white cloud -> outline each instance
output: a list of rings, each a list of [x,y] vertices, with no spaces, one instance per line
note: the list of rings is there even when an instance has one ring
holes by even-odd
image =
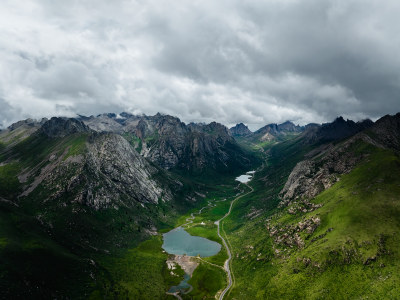
[[[22,118],[58,115],[91,114],[126,111],[150,114],[160,112],[176,115],[186,122],[215,120],[229,125],[239,122],[250,124],[253,129],[271,122],[282,122],[288,119],[300,123],[329,121],[342,114],[350,118],[375,117],[400,110],[400,58],[396,55],[400,45],[400,38],[397,33],[400,4],[396,1],[359,0],[299,1],[192,1],[175,0],[166,2],[154,1],[65,1],[35,0],[26,2],[2,1],[0,12],[0,101],[0,123],[7,125]]]

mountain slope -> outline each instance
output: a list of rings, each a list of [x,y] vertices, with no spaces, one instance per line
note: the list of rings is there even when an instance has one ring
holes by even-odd
[[[281,263],[281,267],[268,284],[269,289],[277,297],[290,297],[325,298],[334,295],[334,298],[353,297],[365,297],[372,294],[375,298],[388,297],[396,297],[399,291],[395,284],[400,278],[398,271],[399,254],[397,247],[400,241],[395,233],[400,229],[398,218],[400,211],[399,203],[400,183],[398,176],[400,172],[400,158],[389,150],[380,150],[365,144],[359,144],[359,150],[369,154],[369,158],[349,173],[340,177],[340,181],[310,201],[313,207],[298,203],[291,204],[280,217],[268,221],[267,226],[275,251],[275,261]],[[306,284],[306,289],[300,288]]]
[[[169,256],[161,250],[162,239],[160,233],[182,223],[190,214],[209,204],[188,232],[219,240],[214,222],[226,213],[230,201],[239,189],[250,190],[242,185],[234,190],[233,180],[224,182],[215,176],[208,176],[213,184],[197,183],[189,171],[200,170],[204,176],[211,174],[236,174],[243,166],[234,166],[244,158],[251,160],[255,155],[264,156],[265,162],[257,171],[251,183],[254,191],[236,202],[222,226],[232,253],[233,288],[227,295],[227,299],[247,299],[396,298],[400,291],[397,284],[400,278],[399,268],[400,190],[400,114],[384,117],[373,124],[369,121],[357,123],[339,118],[330,124],[306,126],[304,133],[297,132],[294,124],[287,124],[280,129],[285,132],[269,143],[242,136],[237,138],[253,152],[250,156],[236,144],[226,127],[215,122],[208,124],[184,124],[174,117],[158,115],[152,117],[108,114],[103,116],[76,119],[54,118],[46,122],[21,122],[0,133],[0,294],[2,298],[62,298],[153,299],[166,298],[165,290],[181,281],[179,277],[172,275],[165,262]],[[200,268],[191,280],[194,286],[193,295],[210,295],[223,284],[222,273],[218,284],[206,282],[214,274],[211,269]],[[222,265],[227,254],[222,253],[205,261]]]
[[[0,155],[0,186],[1,222],[0,273],[2,277],[2,296],[29,298],[58,298],[63,297],[86,298],[95,288],[113,295],[116,290],[108,285],[113,279],[102,266],[106,260],[115,259],[128,248],[136,247],[141,241],[149,238],[163,228],[171,226],[178,215],[193,207],[201,197],[194,193],[194,184],[180,179],[153,165],[137,153],[122,136],[112,133],[95,133],[81,122],[73,119],[53,118],[27,138],[16,144],[7,144]]]
[[[244,199],[237,207],[226,229],[234,250],[233,268],[235,275],[235,287],[228,298],[243,299],[253,298],[264,299],[305,299],[372,298],[396,298],[399,292],[396,282],[400,279],[398,246],[400,241],[396,233],[399,229],[400,204],[400,158],[396,146],[399,140],[399,115],[384,117],[374,125],[346,140],[332,144],[304,144],[304,136],[273,146],[269,150],[268,166],[261,171],[252,184],[256,192]],[[280,166],[292,164],[291,171]]]

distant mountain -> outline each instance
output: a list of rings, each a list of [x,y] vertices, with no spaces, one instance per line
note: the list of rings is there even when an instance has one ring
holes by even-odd
[[[289,121],[287,121],[281,124],[269,124],[261,128],[254,132],[254,134],[253,138],[254,138],[261,141],[270,141],[274,140],[279,137],[283,137],[287,135],[294,134],[298,134],[304,131],[304,127],[296,125]]]
[[[319,126],[308,126],[308,127],[305,133],[306,140],[311,143],[319,142],[320,143],[338,140],[344,139],[353,135],[372,126],[374,123],[369,119],[358,122],[355,122],[351,120],[344,120],[343,117],[338,117],[331,123],[326,123]]]
[[[238,123],[240,124],[237,124],[233,127],[229,129],[232,135],[232,136],[237,137],[244,136],[248,136],[252,134],[252,133],[247,126],[242,123]]]

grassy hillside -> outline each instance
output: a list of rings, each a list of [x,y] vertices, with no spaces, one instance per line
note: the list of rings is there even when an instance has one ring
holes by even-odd
[[[73,164],[67,164],[68,168],[62,169],[63,162],[79,155],[85,155],[90,134],[82,133],[52,139],[40,134],[31,136],[14,145],[3,146],[0,157],[0,269],[1,295],[46,298],[70,297],[75,299],[88,297],[94,289],[112,295],[116,293],[132,293],[132,286],[138,287],[149,281],[147,274],[153,270],[157,274],[164,270],[166,255],[161,256],[161,242],[159,237],[154,242],[159,250],[143,254],[141,241],[150,237],[146,229],[153,223],[158,229],[172,228],[177,217],[198,203],[193,200],[189,203],[183,199],[199,186],[183,178],[184,188],[176,190],[174,201],[157,204],[135,205],[97,210],[74,200],[77,194],[85,190],[85,181],[81,181],[70,188],[69,181],[77,176],[91,176],[85,168],[78,168]],[[18,196],[57,160],[56,175],[40,182],[34,190],[25,196]],[[127,264],[127,270],[136,268],[135,284],[119,284],[122,274],[129,272],[121,267],[108,268],[110,260],[114,266]],[[154,279],[154,286],[163,291],[169,284],[168,276],[159,275],[162,280]],[[177,177],[172,179],[161,171],[155,175],[157,181],[167,185],[171,180],[182,179]],[[149,261],[147,267],[139,268],[138,260],[145,264],[144,258],[147,254]],[[60,189],[64,192],[54,197],[54,188]],[[120,287],[126,287],[125,292]]]
[[[260,181],[253,183],[258,192],[243,200],[239,211],[238,205],[232,217],[229,237],[234,249],[235,258],[233,264],[236,285],[228,297],[238,299],[258,298],[263,299],[323,299],[368,298],[372,299],[395,298],[400,293],[399,251],[400,239],[398,235],[400,223],[400,158],[389,150],[383,150],[360,142],[354,150],[367,155],[366,159],[350,173],[342,176],[339,182],[310,201],[324,206],[305,213],[287,208],[262,210],[259,217],[254,218],[241,212],[249,206],[257,210],[256,202],[260,200]],[[264,189],[265,200],[273,203],[273,195],[277,195],[273,186],[267,191],[268,183]],[[284,178],[287,173],[282,167],[277,176]],[[303,242],[300,247],[295,244],[297,234]],[[277,166],[278,162],[270,159],[271,166]],[[296,155],[290,155],[289,161],[296,158]],[[309,229],[305,228],[304,224],[312,224]],[[270,182],[277,184],[280,180]]]
[[[90,133],[77,133],[61,138],[49,138],[42,134],[34,134],[14,144],[2,143],[0,157],[0,268],[1,296],[52,298],[67,297],[75,299],[91,297],[95,299],[104,295],[109,298],[126,299],[145,298],[149,299],[168,298],[165,293],[171,285],[177,284],[182,278],[170,275],[165,262],[168,256],[161,249],[162,240],[159,234],[150,239],[148,230],[153,223],[159,232],[167,231],[180,222],[179,217],[205,205],[214,198],[230,197],[234,195],[233,175],[220,177],[203,173],[195,178],[167,172],[153,165],[158,171],[152,178],[165,185],[178,181],[183,184],[178,189],[174,188],[174,200],[167,202],[141,204],[95,209],[73,199],[86,188],[85,180],[81,180],[70,188],[70,178],[91,178],[87,168],[72,164],[63,164],[68,160],[81,160],[87,154],[89,141],[93,138]],[[192,280],[194,289],[192,295],[212,297],[225,283],[225,274],[220,268],[204,264],[195,274]],[[56,176],[48,177],[27,195],[19,197],[45,170],[49,170],[56,163]],[[222,264],[226,257],[224,249],[219,255],[209,259],[213,263]],[[212,239],[217,240],[214,227],[208,231],[198,232],[199,235],[212,235]],[[216,277],[215,286],[208,286],[205,274]],[[219,217],[224,211],[210,213]],[[63,193],[55,194],[55,188]]]
[[[41,182],[29,194],[21,195],[57,159],[60,165],[67,161],[77,161],[87,154],[91,133],[79,133],[52,139],[42,135],[27,136],[18,132],[18,138],[9,143],[0,138],[0,298],[7,298],[138,299],[171,299],[165,293],[169,287],[180,283],[183,271],[179,269],[172,275],[165,262],[169,256],[162,251],[162,233],[187,222],[187,218],[194,214],[193,222],[184,226],[190,234],[204,237],[221,243],[215,222],[228,212],[230,201],[250,189],[244,185],[238,185],[234,178],[243,166],[218,176],[215,170],[189,175],[184,172],[167,172],[153,165],[157,171],[151,177],[164,186],[174,186],[174,198],[170,201],[155,203],[124,202],[129,194],[113,201],[124,204],[97,209],[75,200],[80,191],[84,191],[90,180],[70,184],[70,179],[80,175],[90,179],[95,175],[77,164],[71,164],[65,169],[60,168],[48,182]],[[371,299],[396,298],[400,293],[400,235],[400,157],[394,152],[358,140],[347,150],[362,158],[351,172],[340,176],[339,181],[312,199],[308,208],[300,199],[294,200],[286,207],[279,206],[281,199],[279,194],[296,164],[309,152],[319,146],[307,144],[297,134],[278,141],[268,142],[238,140],[243,147],[240,153],[249,157],[249,164],[258,171],[250,184],[255,191],[235,202],[231,215],[223,223],[221,232],[226,232],[233,257],[233,287],[227,295],[227,299]],[[226,286],[226,275],[222,268],[228,254],[223,246],[217,255],[203,259],[190,280],[193,290],[184,299],[212,299],[218,291]],[[139,147],[137,141],[132,139],[130,144]]]

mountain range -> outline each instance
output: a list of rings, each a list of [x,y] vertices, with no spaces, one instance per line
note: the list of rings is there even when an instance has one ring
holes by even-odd
[[[139,116],[125,113],[71,118],[55,117],[38,121],[30,119],[17,122],[0,132],[0,298],[82,299],[115,298],[167,299],[169,287],[180,282],[181,278],[168,268],[169,255],[162,250],[162,234],[193,219],[186,229],[189,233],[207,238],[223,244],[217,233],[216,221],[227,213],[232,200],[232,210],[224,221],[224,235],[228,243],[217,256],[204,260],[194,272],[190,281],[193,290],[178,297],[198,299],[213,298],[227,286],[227,278],[223,270],[229,246],[232,256],[229,266],[235,280],[225,298],[242,299],[397,298],[399,291],[396,282],[400,279],[398,246],[400,178],[400,114],[384,116],[375,122],[368,120],[356,122],[339,117],[330,123],[300,126],[288,121],[281,124],[269,124],[252,133],[243,122],[229,129],[220,123],[185,123],[170,115]],[[235,177],[251,170],[256,171],[251,183],[238,185]],[[203,214],[193,215],[201,209]]]

